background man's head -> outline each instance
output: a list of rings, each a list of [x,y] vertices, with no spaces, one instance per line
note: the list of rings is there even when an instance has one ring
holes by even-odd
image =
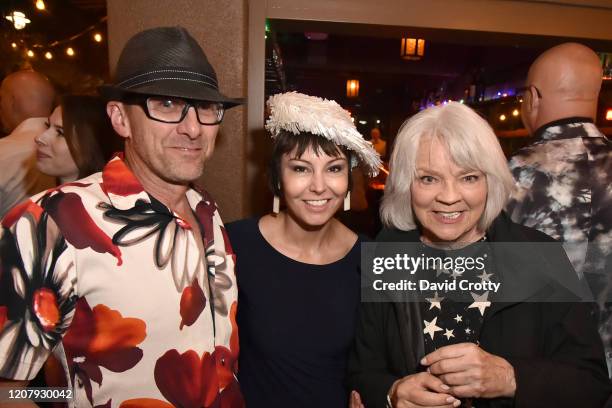
[[[45,76],[37,72],[28,70],[24,70],[9,74],[2,82],[0,89],[0,120],[3,132],[10,133],[24,120],[31,117],[48,117],[52,111],[55,95],[54,88]]]
[[[377,128],[373,128],[372,130],[371,128],[370,134],[372,142],[378,141],[381,137],[381,133],[379,129]]]
[[[602,68],[600,59],[590,48],[576,43],[566,43],[554,47],[541,54],[530,67],[526,85],[529,87],[524,94],[522,108],[522,118],[523,122],[530,133],[549,122],[560,119],[575,116],[595,118],[599,93],[602,81]]]

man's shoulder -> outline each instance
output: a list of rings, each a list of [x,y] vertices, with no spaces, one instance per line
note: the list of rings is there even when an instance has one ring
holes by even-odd
[[[39,193],[31,197],[32,202],[39,202],[46,196],[52,196],[57,194],[75,196],[79,196],[84,205],[89,203],[93,206],[95,206],[102,201],[108,201],[108,198],[105,193],[102,184],[102,180],[101,173],[96,173],[81,179],[54,187]]]

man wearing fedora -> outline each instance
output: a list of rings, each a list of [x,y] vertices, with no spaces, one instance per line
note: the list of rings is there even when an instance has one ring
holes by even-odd
[[[23,386],[34,377],[52,351],[62,362],[67,373],[70,406],[137,407],[243,407],[242,397],[235,377],[238,353],[238,334],[235,320],[237,292],[234,270],[235,258],[213,198],[190,183],[199,178],[214,149],[215,138],[225,110],[242,102],[220,94],[216,75],[202,49],[183,27],[166,27],[142,31],[129,40],[118,59],[115,84],[102,86],[100,92],[108,101],[106,109],[116,133],[125,139],[125,151],[115,156],[101,172],[39,194],[10,211],[2,221],[0,240],[0,375],[12,387]]]

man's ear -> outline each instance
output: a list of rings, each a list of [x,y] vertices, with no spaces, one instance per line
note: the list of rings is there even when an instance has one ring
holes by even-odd
[[[534,115],[538,113],[537,112],[539,108],[540,103],[540,99],[538,95],[538,92],[535,86],[530,86],[528,89],[529,95],[528,106],[529,112],[533,113]]]
[[[106,110],[111,122],[112,126],[117,134],[122,137],[127,138],[131,138],[131,130],[128,117],[126,114],[126,106],[122,102],[116,101],[111,101],[107,103]]]

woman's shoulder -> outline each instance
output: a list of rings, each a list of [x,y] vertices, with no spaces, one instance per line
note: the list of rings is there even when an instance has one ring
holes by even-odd
[[[401,230],[394,228],[384,227],[377,235],[375,241],[380,242],[419,242],[419,235],[418,230],[415,229],[407,231]]]
[[[238,243],[252,241],[254,237],[258,232],[258,217],[253,217],[235,221],[225,224],[225,227],[231,243],[234,245]]]
[[[487,233],[492,241],[503,242],[559,242],[547,234],[546,234],[534,228],[522,225],[512,221],[508,215],[503,211],[495,220]]]

